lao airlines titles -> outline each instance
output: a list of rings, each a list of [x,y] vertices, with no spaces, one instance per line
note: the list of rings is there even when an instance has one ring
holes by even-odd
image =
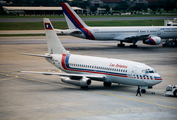
[[[112,67],[116,67],[123,68],[127,68],[128,66],[117,64],[113,64],[111,62],[109,66]]]

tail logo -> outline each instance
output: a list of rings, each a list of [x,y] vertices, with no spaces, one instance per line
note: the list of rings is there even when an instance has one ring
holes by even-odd
[[[45,23],[45,29],[48,30],[53,30],[53,29],[50,23]]]
[[[76,27],[82,31],[87,39],[90,39],[95,40],[95,39],[92,33],[86,28],[85,28],[75,15],[73,13],[70,9],[65,3],[61,3],[63,10],[63,11],[65,14]]]

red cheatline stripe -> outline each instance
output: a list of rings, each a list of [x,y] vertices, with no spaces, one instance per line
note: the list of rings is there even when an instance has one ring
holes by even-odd
[[[82,72],[93,73],[102,74],[116,76],[123,77],[127,77],[129,76],[122,75],[118,75],[110,73],[94,72],[94,71],[80,70],[73,69],[69,69],[65,66],[65,62],[66,54],[62,54],[62,62],[61,60],[62,64],[62,67],[66,70],[77,71]]]
[[[162,78],[155,78],[155,80],[162,80]]]
[[[61,60],[62,64],[62,67],[65,69],[67,69],[65,65],[65,62],[66,54],[62,54],[62,62]]]

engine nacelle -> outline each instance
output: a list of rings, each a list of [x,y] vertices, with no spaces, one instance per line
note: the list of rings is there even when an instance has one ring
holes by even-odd
[[[79,79],[71,79],[67,77],[61,77],[61,81],[67,83],[71,84],[82,87],[87,87],[91,84],[91,80],[88,78],[82,78],[78,80]]]
[[[161,38],[156,36],[151,36],[153,37],[149,37],[148,39],[143,40],[143,43],[146,44],[153,45],[157,45],[161,43]]]

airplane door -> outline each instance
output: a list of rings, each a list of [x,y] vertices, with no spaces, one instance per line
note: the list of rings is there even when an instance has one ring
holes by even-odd
[[[134,66],[132,69],[131,76],[132,78],[136,78],[137,69],[138,68]]]
[[[157,35],[161,35],[161,32],[159,28],[157,31]]]

